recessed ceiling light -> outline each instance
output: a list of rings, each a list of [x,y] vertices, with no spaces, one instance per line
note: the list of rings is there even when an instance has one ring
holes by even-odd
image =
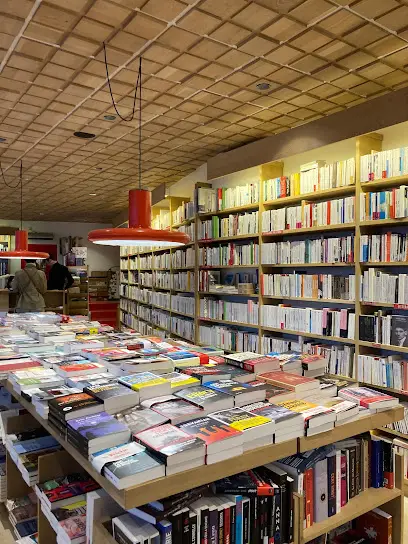
[[[266,82],[260,82],[256,84],[257,89],[262,91],[269,90],[271,86],[270,83]]]
[[[97,194],[95,193],[90,193],[89,196],[97,196]]]
[[[100,167],[95,167],[96,170],[101,170],[104,168]]]
[[[0,137],[0,142],[6,142],[6,138],[2,137]]]
[[[117,118],[116,117],[115,115],[105,115],[104,118],[105,120],[109,121],[113,121]]]
[[[79,131],[75,132],[74,131],[74,136],[79,137],[77,138],[88,139],[95,138],[95,134],[90,133],[86,132]]]

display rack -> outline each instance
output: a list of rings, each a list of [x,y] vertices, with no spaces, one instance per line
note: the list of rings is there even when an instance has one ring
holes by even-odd
[[[89,461],[55,431],[35,410],[32,404],[14,391],[9,382],[6,387],[28,413],[7,419],[7,432],[12,433],[42,425],[61,445],[63,450],[39,457],[39,481],[43,482],[56,477],[79,471],[85,471],[98,482],[101,486],[121,508],[128,509],[212,482],[217,479],[259,466],[302,451],[304,447],[318,447],[328,445],[334,440],[340,440],[398,420],[402,417],[403,408],[399,406],[389,410],[363,418],[357,422],[350,423],[314,437],[297,439],[248,451],[242,455],[208,466],[204,466],[174,475],[161,478],[122,490],[117,489],[94,469]],[[295,508],[294,521],[295,533],[294,544],[303,544],[324,533],[376,507],[381,507],[393,514],[393,543],[403,543],[402,523],[403,505],[402,491],[403,487],[402,468],[402,458],[397,455],[395,485],[395,489],[368,489],[354,499],[338,514],[321,523],[315,523],[310,529],[303,529],[303,499],[295,494]],[[9,454],[7,454],[7,498],[14,498],[26,495],[29,489]],[[56,535],[39,506],[39,541],[53,544],[56,540]],[[94,542],[107,544],[113,542],[101,518],[96,518],[94,522]]]

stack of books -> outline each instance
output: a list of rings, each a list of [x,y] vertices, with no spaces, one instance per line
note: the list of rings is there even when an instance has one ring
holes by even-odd
[[[103,411],[103,404],[90,395],[83,393],[77,393],[54,398],[49,401],[49,414],[48,418],[49,422],[64,439],[66,438],[67,423],[68,421],[76,418],[99,413]]]

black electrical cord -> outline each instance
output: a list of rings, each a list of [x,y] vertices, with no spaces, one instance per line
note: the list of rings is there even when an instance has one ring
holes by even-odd
[[[20,172],[19,179],[18,183],[14,186],[7,182],[6,177],[5,177],[1,162],[0,163],[0,170],[2,178],[6,187],[13,189],[17,189],[19,186],[19,184],[22,184],[22,162],[21,160],[20,167]]]
[[[142,56],[139,59],[139,69],[138,73],[139,89],[139,147],[139,189],[143,188],[141,184],[142,182]]]
[[[123,117],[118,110],[115,102],[112,90],[107,59],[106,47],[105,42],[103,42],[104,58],[106,74],[110,94],[113,106],[117,114],[122,121],[129,122],[133,120],[135,114],[137,94],[137,90],[140,82],[140,88],[141,86],[141,75],[140,62],[139,65],[139,69],[135,87],[135,89],[132,112],[129,117]]]

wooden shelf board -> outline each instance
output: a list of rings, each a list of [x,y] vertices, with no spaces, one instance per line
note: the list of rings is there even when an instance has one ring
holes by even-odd
[[[201,270],[215,270],[222,269],[241,268],[249,268],[253,269],[254,268],[258,268],[259,264],[244,265],[234,264],[232,265],[200,265],[199,268]]]
[[[279,296],[263,295],[263,298],[271,299],[276,300],[291,300],[296,301],[313,302],[317,302],[327,304],[338,304],[342,305],[342,304],[350,306],[355,304],[355,302],[347,300],[339,299],[321,299],[317,298],[295,297]]]
[[[361,386],[365,386],[370,387],[374,389],[378,389],[381,391],[387,392],[392,395],[407,396],[408,398],[408,391],[400,390],[385,386],[378,385],[365,382],[361,380],[357,380]]]
[[[168,308],[163,307],[153,304],[151,304],[153,308],[159,309],[167,312],[170,312],[170,309]]]
[[[389,410],[366,416],[352,422],[344,424],[324,433],[309,437],[306,436],[299,438],[299,452],[304,452],[327,445],[331,444],[337,441],[381,427],[386,424],[398,421],[403,418],[404,410],[402,406],[398,406]]]
[[[393,351],[403,353],[408,353],[408,347],[403,347],[388,345],[369,342],[359,340],[358,343],[361,346],[369,347],[377,349],[382,349],[388,351]]]
[[[203,245],[211,243],[240,240],[251,239],[258,239],[259,237],[259,233],[255,233],[257,234],[247,234],[222,237],[207,239],[200,239],[198,240],[198,244],[202,244]]]
[[[195,270],[195,266],[188,266],[186,267],[173,267],[171,268],[172,272],[174,270],[178,271],[181,270],[183,271],[184,270]]]
[[[387,178],[377,179],[371,181],[365,182],[361,182],[361,188],[364,192],[365,188],[369,190],[374,188],[391,187],[399,185],[408,182],[408,175],[401,176],[396,176]]]
[[[385,427],[381,427],[377,429],[380,431],[389,434],[393,436],[407,440],[408,440],[408,435],[402,433],[393,429],[392,429]]]
[[[204,218],[213,216],[218,215],[228,215],[232,213],[249,211],[253,211],[258,209],[259,207],[259,203],[252,203],[254,204],[250,204],[221,210],[211,212],[207,212],[199,213],[198,216],[200,218]]]
[[[399,219],[386,219],[378,220],[360,221],[359,225],[362,227],[386,226],[393,225],[395,226],[400,225],[407,225],[408,223],[408,218],[401,218]]]
[[[378,267],[387,266],[408,266],[408,261],[402,261],[398,262],[362,262],[359,264],[363,267],[371,267],[380,266]]]
[[[176,223],[172,225],[172,229],[179,228],[183,226],[187,226],[195,222],[195,217],[193,217],[188,219],[187,219],[179,223]]]
[[[171,289],[171,292],[182,293],[189,293],[194,294],[194,291],[183,290],[179,289]]]
[[[302,544],[310,541],[338,527],[343,524],[348,522],[396,498],[401,496],[402,491],[396,488],[394,489],[380,488],[378,489],[370,488],[360,493],[357,497],[352,499],[343,507],[339,513],[320,523],[316,523],[309,528],[303,530]]]
[[[191,319],[195,319],[195,316],[193,315],[188,314],[181,312],[173,310],[170,310],[170,313],[173,314],[179,315],[183,317],[185,317]]]
[[[290,235],[303,234],[307,234],[311,232],[324,232],[329,231],[350,230],[355,230],[355,223],[346,223],[342,224],[323,226],[315,226],[306,228],[304,227],[296,229],[290,229],[273,232],[262,232],[262,236],[267,237],[274,237]]]
[[[247,294],[233,293],[229,293],[206,291],[200,291],[199,295],[202,296],[212,295],[219,296],[244,297],[249,298],[259,298],[259,294]]]
[[[365,306],[384,307],[389,307],[394,308],[395,304],[394,303],[378,302],[374,302],[360,301],[361,306]]]
[[[241,455],[212,465],[207,465],[170,476],[154,480],[123,490],[118,490],[105,478],[95,471],[90,462],[83,457],[73,446],[66,441],[37,413],[32,405],[14,391],[8,382],[7,388],[21,404],[62,446],[125,510],[134,507],[203,485],[224,477],[265,464],[296,453],[297,449],[297,439],[274,445],[266,446],[248,451]]]
[[[300,263],[278,264],[267,264],[263,263],[259,266],[265,267],[282,268],[287,267],[292,268],[315,267],[354,267],[356,263],[349,263],[338,262],[334,263]]]
[[[266,331],[278,332],[292,335],[308,337],[327,340],[329,341],[333,341],[350,344],[355,344],[355,340],[352,339],[329,336],[319,335],[315,333],[311,333],[296,331],[289,330],[285,329],[275,328],[264,326],[261,325],[261,330]]]
[[[299,203],[305,200],[318,200],[326,198],[335,197],[343,195],[349,195],[354,194],[356,189],[355,185],[349,185],[347,186],[334,188],[317,191],[311,193],[307,193],[300,195],[284,197],[279,199],[264,201],[263,205],[266,207],[285,206],[286,204]]]
[[[207,318],[199,316],[199,320],[203,322],[207,322],[214,323],[224,324],[242,327],[250,328],[255,329],[259,329],[259,327],[260,326],[251,324],[239,322],[235,322],[219,319],[220,320],[209,318]]]

